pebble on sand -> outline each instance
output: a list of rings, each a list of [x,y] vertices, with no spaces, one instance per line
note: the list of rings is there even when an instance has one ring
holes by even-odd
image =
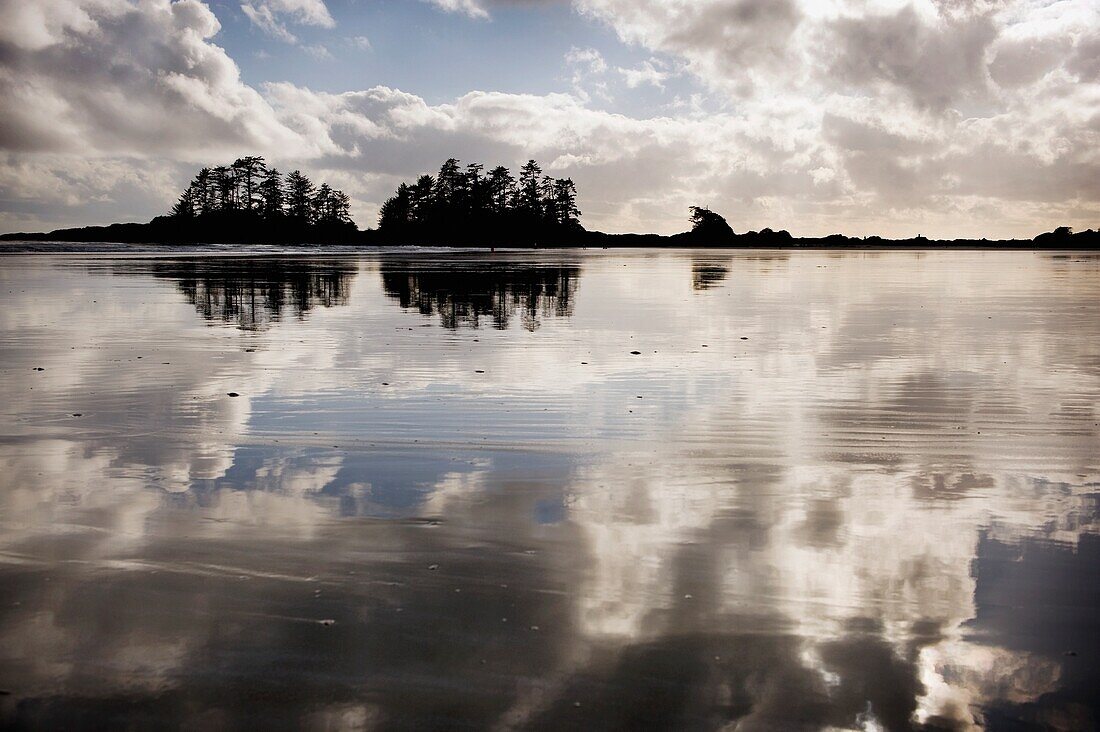
[[[641,353],[642,352],[634,350],[636,351],[630,351],[631,355],[641,355]]]

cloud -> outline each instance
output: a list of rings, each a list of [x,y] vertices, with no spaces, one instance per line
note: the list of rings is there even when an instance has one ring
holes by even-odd
[[[606,81],[601,78],[608,70],[608,66],[603,56],[598,50],[591,48],[581,49],[573,46],[566,54],[564,59],[566,64],[571,70],[571,83],[573,91],[580,99],[587,101],[591,98],[587,88],[591,87],[597,95],[605,99],[608,98]]]
[[[241,4],[241,9],[251,22],[270,36],[288,43],[298,43],[297,37],[287,29],[285,22],[279,18],[284,17],[295,23],[330,28],[335,27],[335,22],[331,16],[323,0],[247,0]]]
[[[802,21],[802,12],[793,0],[704,0],[688,3],[657,0],[575,0],[575,5],[581,12],[609,24],[623,41],[683,58],[691,70],[708,83],[745,92],[752,87],[754,71],[765,68],[778,69],[791,62],[792,51],[789,40]]]
[[[479,0],[427,0],[444,11],[464,14],[472,18],[484,19],[489,17],[489,13]]]
[[[261,94],[240,80],[238,67],[222,49],[208,41],[221,27],[206,5],[196,0],[132,4],[124,1],[86,0],[72,3],[81,22],[67,24],[68,32],[52,35],[45,24],[26,38],[14,35],[4,39],[4,62],[0,70],[0,90],[6,101],[0,112],[0,143],[6,151],[96,154],[165,154],[175,157],[223,154],[246,147],[283,147],[305,153],[310,146],[279,121]],[[7,0],[3,5],[5,13],[18,2]]]
[[[334,59],[334,57],[327,47],[320,44],[312,45],[303,46],[301,49],[315,59],[321,61],[329,61]]]
[[[346,187],[361,226],[372,221],[379,205],[399,181],[435,169],[447,157],[515,165],[530,157],[578,182],[585,225],[612,230],[680,230],[687,205],[703,202],[727,214],[737,230],[770,226],[802,234],[851,233],[1028,236],[1056,225],[1095,226],[1100,209],[1100,84],[1090,74],[1100,57],[1100,10],[1073,0],[1042,8],[1020,3],[875,3],[874,7],[785,3],[576,0],[578,8],[654,54],[638,66],[611,68],[600,48],[574,48],[565,56],[571,93],[527,94],[473,91],[440,104],[386,85],[334,95],[287,83],[245,85],[232,58],[211,40],[221,26],[201,1],[64,0],[41,7],[0,0],[0,91],[7,102],[0,110],[0,226],[9,229],[148,218],[165,210],[193,167],[253,151]],[[666,83],[672,73],[693,75],[707,94],[653,116],[628,116],[603,109],[609,82],[622,79],[621,89]]]
[[[918,107],[928,107],[941,110],[968,94],[979,94],[984,91],[986,82],[985,55],[996,34],[992,18],[986,14],[957,19],[949,18],[930,23],[923,21],[911,5],[892,14],[840,19],[831,28],[838,51],[829,69],[831,78],[859,87],[873,87],[879,84],[901,90]]]
[[[623,76],[628,87],[633,89],[646,84],[663,89],[665,81],[671,76],[670,72],[663,70],[664,64],[658,59],[650,59],[633,68],[618,67],[617,71]]]

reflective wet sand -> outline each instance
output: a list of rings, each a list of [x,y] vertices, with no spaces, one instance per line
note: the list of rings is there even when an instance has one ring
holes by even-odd
[[[4,255],[0,268],[0,724],[17,728],[676,729],[1094,729],[1100,722],[1100,539],[1100,256],[1079,253],[979,252],[637,252],[371,254],[337,257]]]

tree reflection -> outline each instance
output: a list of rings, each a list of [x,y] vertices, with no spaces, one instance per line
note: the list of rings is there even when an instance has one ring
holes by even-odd
[[[698,291],[706,290],[719,284],[727,278],[730,271],[729,267],[732,257],[695,257],[692,261],[692,284],[693,290]]]
[[[432,268],[431,263],[405,262],[385,262],[381,267],[382,285],[386,294],[397,300],[403,308],[414,309],[427,316],[438,315],[442,326],[449,329],[464,327],[478,328],[487,318],[495,329],[506,329],[512,317],[519,312],[525,329],[536,330],[544,317],[571,317],[580,268],[574,265],[544,266],[474,262],[467,268],[450,265],[446,268]]]
[[[251,258],[201,259],[194,258],[144,263],[136,270],[130,269],[131,273],[172,280],[205,320],[233,324],[244,330],[261,330],[288,316],[301,319],[314,308],[342,306],[348,303],[351,281],[357,272],[355,264],[332,260],[298,260],[256,257]]]

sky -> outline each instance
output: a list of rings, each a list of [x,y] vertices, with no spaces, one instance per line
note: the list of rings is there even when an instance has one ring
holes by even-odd
[[[1029,237],[1060,225],[1095,229],[1100,222],[1100,5],[1094,0],[243,0],[0,0],[0,232],[147,220],[168,210],[197,168],[256,153],[284,172],[295,168],[348,192],[359,227],[374,226],[379,206],[400,182],[437,169],[447,157],[514,168],[535,157],[548,174],[577,182],[582,223],[589,229],[669,233],[686,229],[689,205],[706,205],[723,214],[737,232],[769,227],[800,235]]]

